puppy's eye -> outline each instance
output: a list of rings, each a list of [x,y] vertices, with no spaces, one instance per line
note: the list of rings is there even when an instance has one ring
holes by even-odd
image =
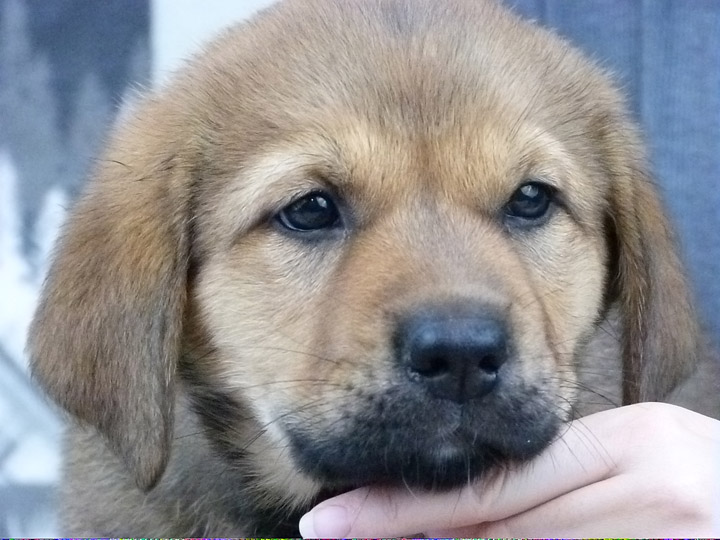
[[[319,191],[304,196],[292,202],[277,214],[277,219],[281,225],[292,231],[305,232],[332,228],[338,225],[340,216],[337,206],[327,193]]]
[[[553,199],[553,189],[548,185],[538,182],[527,182],[519,187],[515,192],[505,207],[505,213],[507,217],[514,218],[518,218],[528,221],[535,221],[539,220],[547,214]]]

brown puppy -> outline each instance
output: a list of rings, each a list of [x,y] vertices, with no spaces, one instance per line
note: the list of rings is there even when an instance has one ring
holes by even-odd
[[[198,536],[293,535],[299,514],[328,493],[374,482],[443,489],[538,454],[573,416],[618,403],[621,382],[623,403],[663,399],[694,370],[698,353],[697,326],[669,229],[648,173],[637,133],[607,77],[561,40],[482,0],[299,0],[278,5],[222,35],[168,85],[147,97],[117,131],[64,231],[33,327],[29,348],[36,377],[54,399],[82,422],[69,429],[63,503],[67,534],[87,536]],[[605,334],[621,354],[591,340]],[[607,314],[617,311],[615,328]]]

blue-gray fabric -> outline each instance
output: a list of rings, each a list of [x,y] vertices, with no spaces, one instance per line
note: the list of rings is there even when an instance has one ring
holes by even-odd
[[[555,29],[616,74],[621,85],[627,91],[632,109],[645,131],[655,174],[675,223],[683,253],[707,329],[716,343],[720,343],[720,2],[716,0],[597,0],[592,2],[564,0],[505,0],[519,13]]]

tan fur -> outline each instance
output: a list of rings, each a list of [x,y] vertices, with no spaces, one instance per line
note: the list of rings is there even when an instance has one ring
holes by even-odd
[[[692,373],[700,355],[697,323],[666,219],[651,181],[637,133],[608,78],[565,43],[487,1],[376,0],[303,0],[286,2],[223,34],[168,84],[145,98],[116,132],[62,235],[28,342],[34,375],[50,395],[82,422],[69,429],[64,507],[67,534],[87,536],[291,535],[297,515],[326,490],[351,488],[341,477],[331,483],[298,465],[289,432],[300,427],[319,443],[348,435],[372,408],[403,385],[393,360],[393,328],[398,318],[429,305],[480,305],[508,321],[514,348],[507,394],[522,401],[523,388],[534,388],[538,413],[564,420],[621,403],[663,399]],[[297,197],[320,188],[339,194],[352,219],[339,237],[315,243],[302,242],[273,225],[271,217]],[[541,179],[556,186],[563,200],[546,225],[528,232],[509,229],[502,224],[503,206],[526,179]],[[438,438],[438,455],[456,452],[452,437],[429,425],[417,438]],[[687,386],[682,391],[683,404],[719,414]]]

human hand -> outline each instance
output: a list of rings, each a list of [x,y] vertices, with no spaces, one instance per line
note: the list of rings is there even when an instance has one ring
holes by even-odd
[[[411,492],[407,489],[370,487],[358,489],[323,502],[302,518],[299,530],[304,537],[393,537],[423,533],[430,537],[720,537],[720,421],[671,405],[659,403],[643,403],[597,413],[572,422],[566,432],[537,458],[526,464],[504,470],[459,489],[443,493]]]

